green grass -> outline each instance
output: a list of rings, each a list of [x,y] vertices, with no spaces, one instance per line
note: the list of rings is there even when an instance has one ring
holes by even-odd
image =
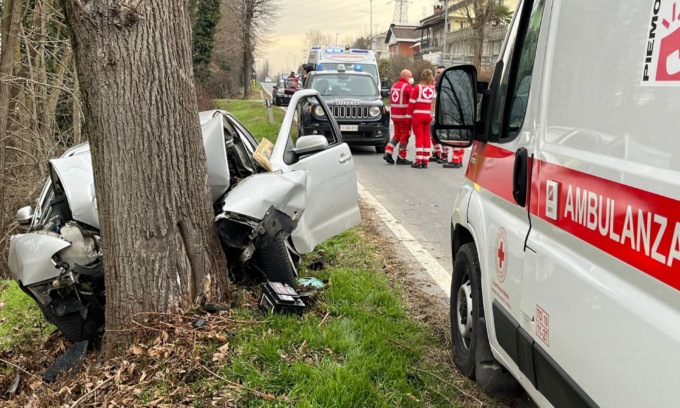
[[[360,227],[345,232],[321,245],[315,252],[305,258],[305,263],[321,259],[327,267],[314,275],[330,282],[319,297],[315,308],[305,313],[302,318],[268,314],[266,323],[244,326],[230,340],[231,360],[219,370],[220,377],[242,384],[244,389],[279,397],[272,402],[244,391],[239,398],[239,406],[248,407],[268,406],[327,407],[419,407],[427,400],[429,405],[449,405],[457,390],[442,385],[437,378],[423,374],[431,370],[438,371],[441,377],[450,377],[450,367],[434,364],[426,355],[437,341],[425,327],[408,318],[405,304],[400,297],[400,291],[390,286],[384,274],[378,272],[380,261],[375,255],[380,249],[372,245],[360,234]],[[198,383],[196,392],[219,389],[227,385],[218,382]],[[261,319],[256,313],[243,318]],[[312,275],[304,270],[302,275]]]
[[[216,103],[219,109],[227,110],[237,117],[252,134],[259,140],[266,138],[274,143],[279,133],[280,124],[283,120],[284,112],[276,106],[272,106],[272,111],[274,115],[275,124],[269,124],[269,117],[266,105],[262,101],[248,100],[217,100]]]
[[[29,343],[38,344],[55,328],[45,321],[33,299],[26,295],[13,280],[0,280],[0,351],[7,350],[17,345]]]

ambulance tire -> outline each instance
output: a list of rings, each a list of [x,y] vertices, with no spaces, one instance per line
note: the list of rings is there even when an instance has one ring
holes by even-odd
[[[463,375],[476,381],[480,387],[486,394],[498,397],[517,397],[524,392],[522,387],[510,373],[500,364],[494,358],[490,347],[484,314],[481,280],[481,273],[477,251],[473,242],[461,246],[456,255],[453,271],[450,308],[451,331],[454,362]]]
[[[479,319],[484,316],[481,289],[481,280],[479,262],[476,248],[473,242],[462,246],[456,254],[453,269],[451,292],[450,313],[452,348],[454,363],[464,376],[475,380],[475,359]]]

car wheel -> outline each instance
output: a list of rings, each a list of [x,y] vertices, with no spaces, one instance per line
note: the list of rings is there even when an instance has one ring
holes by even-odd
[[[79,312],[72,313],[68,313],[62,316],[57,315],[50,305],[43,306],[38,305],[47,321],[55,325],[68,341],[73,343],[85,340],[93,341],[97,339],[100,327],[104,324],[96,321],[91,317],[92,313],[88,313],[88,319],[83,319]]]
[[[268,281],[285,283],[294,288],[296,287],[297,267],[287,243],[289,234],[284,231],[279,231],[266,245],[265,247],[258,250],[259,265],[263,273]]]
[[[273,103],[276,107],[277,106],[279,105],[278,100],[279,99],[275,98],[273,99]]]
[[[481,285],[481,275],[478,254],[474,243],[469,243],[462,246],[457,252],[453,270],[450,307],[451,333],[454,363],[461,373],[471,379],[475,380],[483,391],[489,395],[501,397],[517,397],[523,392],[523,388],[510,373],[495,360],[491,351],[486,326]]]
[[[375,149],[377,153],[385,153],[386,146],[385,144],[375,145]]]
[[[456,254],[452,279],[450,309],[451,331],[454,363],[464,376],[475,379],[475,356],[477,341],[476,336],[479,332],[478,327],[480,317],[484,316],[482,299],[480,270],[476,247],[472,242],[462,246]]]

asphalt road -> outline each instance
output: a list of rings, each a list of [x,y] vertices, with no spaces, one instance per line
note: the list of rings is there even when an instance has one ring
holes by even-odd
[[[356,169],[358,182],[373,196],[444,269],[450,276],[452,269],[452,262],[450,240],[450,220],[458,188],[463,181],[469,153],[467,148],[463,167],[454,169],[443,168],[441,164],[431,163],[427,169],[413,169],[408,166],[387,164],[373,147],[363,147],[357,146],[352,148]],[[415,153],[414,138],[410,138],[407,159],[414,160]],[[274,83],[262,83],[263,90],[270,92]],[[401,241],[404,246],[404,255],[408,255],[408,241]]]
[[[375,148],[363,147],[353,147],[352,150],[355,161],[358,181],[420,244],[450,275],[452,270],[452,263],[450,241],[450,220],[458,188],[462,182],[465,174],[464,168],[448,169],[439,164],[429,164],[427,169],[413,169],[409,166],[397,165],[389,165],[382,159],[382,155],[375,153]],[[407,157],[410,161],[415,159],[413,137],[411,137]],[[410,245],[407,241],[403,245]]]

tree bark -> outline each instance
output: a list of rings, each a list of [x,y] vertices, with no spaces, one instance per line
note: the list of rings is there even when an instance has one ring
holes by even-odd
[[[2,48],[0,51],[0,234],[4,234],[4,218],[5,210],[4,206],[5,172],[5,143],[9,133],[9,113],[11,88],[11,78],[13,71],[15,56],[15,52],[19,44],[19,36],[21,16],[21,0],[4,0],[3,4],[2,23],[0,26]]]
[[[187,308],[201,299],[217,302],[224,301],[228,283],[225,260],[215,231],[203,145],[198,120],[191,61],[190,28],[186,2],[167,0],[142,1],[120,0],[64,0],[65,15],[72,34],[72,41],[83,103],[84,129],[90,141],[105,262],[107,307],[104,350],[109,356],[126,347],[131,339],[132,320],[142,321],[147,312],[161,312]]]

